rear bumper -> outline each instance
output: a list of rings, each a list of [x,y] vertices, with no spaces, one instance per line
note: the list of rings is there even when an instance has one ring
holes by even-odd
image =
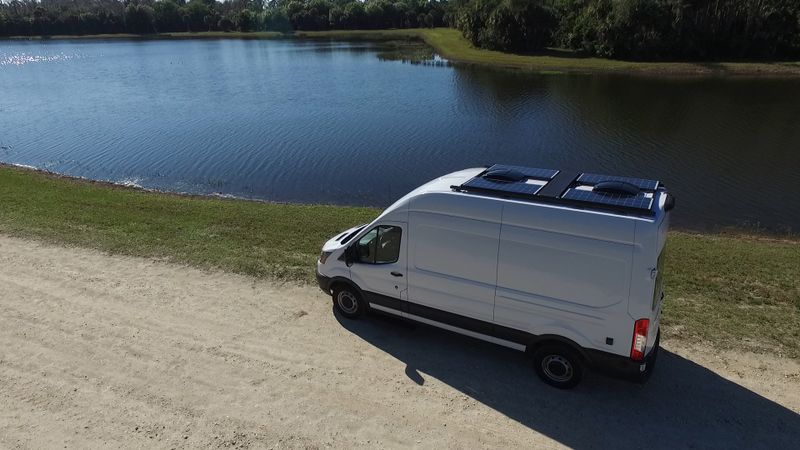
[[[330,290],[331,278],[323,275],[317,270],[316,273],[316,279],[319,286],[321,290],[327,294],[330,294]]]
[[[627,357],[612,354],[605,352],[592,350],[587,352],[590,366],[595,370],[606,375],[634,382],[642,383],[648,380],[654,369],[659,350],[660,336],[660,331],[658,332],[655,344],[649,354],[645,357],[644,361],[634,361]]]

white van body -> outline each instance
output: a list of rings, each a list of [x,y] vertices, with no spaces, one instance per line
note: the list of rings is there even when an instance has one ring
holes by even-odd
[[[628,379],[645,380],[655,359],[663,294],[659,273],[668,227],[669,194],[655,181],[655,188],[637,195],[653,200],[645,210],[618,210],[600,205],[567,201],[566,190],[573,190],[574,196],[590,189],[580,183],[589,174],[569,175],[553,171],[551,180],[524,178],[525,168],[510,166],[461,170],[426,183],[395,202],[371,223],[348,230],[325,243],[317,267],[317,277],[322,290],[332,294],[338,285],[352,287],[370,308],[524,351],[530,351],[543,343],[554,342],[573,348],[587,365]],[[648,323],[644,351],[633,356],[636,322]],[[555,197],[547,199],[525,193],[511,195],[503,189],[542,191],[547,184],[558,184]],[[493,169],[511,170],[518,179],[512,181],[483,178]],[[501,190],[483,190],[487,182]],[[638,180],[609,176],[610,180]],[[361,245],[361,256],[352,249]],[[471,190],[470,183],[481,189]]]

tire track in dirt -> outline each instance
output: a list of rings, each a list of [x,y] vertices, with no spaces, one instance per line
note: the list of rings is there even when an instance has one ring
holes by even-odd
[[[379,318],[354,322],[337,319],[332,313],[330,299],[313,287],[277,284],[235,275],[203,271],[147,259],[110,256],[89,250],[66,248],[0,236],[0,405],[0,447],[124,447],[129,448],[228,447],[404,447],[447,448],[511,447],[629,447],[636,442],[622,440],[623,432],[659,434],[665,447],[678,443],[715,444],[723,433],[729,435],[719,446],[786,444],[800,438],[800,369],[796,361],[728,352],[709,359],[710,348],[664,344],[672,353],[645,387],[594,377],[573,392],[556,391],[537,381],[523,354],[430,329]],[[731,408],[717,407],[728,400]],[[702,360],[710,369],[694,363]]]

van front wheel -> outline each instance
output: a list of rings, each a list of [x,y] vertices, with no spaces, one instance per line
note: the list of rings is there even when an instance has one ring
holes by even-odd
[[[545,383],[560,389],[568,389],[574,387],[581,381],[583,374],[583,366],[580,357],[571,349],[564,345],[552,344],[545,344],[534,352],[533,358],[536,372]]]
[[[362,316],[366,310],[366,306],[363,300],[357,291],[352,287],[341,284],[333,287],[333,300],[335,309],[345,317],[353,319]]]

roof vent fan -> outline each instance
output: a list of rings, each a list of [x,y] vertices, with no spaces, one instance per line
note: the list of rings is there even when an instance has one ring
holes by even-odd
[[[485,173],[482,177],[487,180],[499,182],[518,182],[526,178],[526,177],[523,173],[516,170],[503,168],[505,169],[499,169],[491,170]]]
[[[640,193],[640,189],[636,186],[630,183],[619,181],[604,181],[598,183],[593,187],[592,191],[599,194],[608,195],[635,196]]]

